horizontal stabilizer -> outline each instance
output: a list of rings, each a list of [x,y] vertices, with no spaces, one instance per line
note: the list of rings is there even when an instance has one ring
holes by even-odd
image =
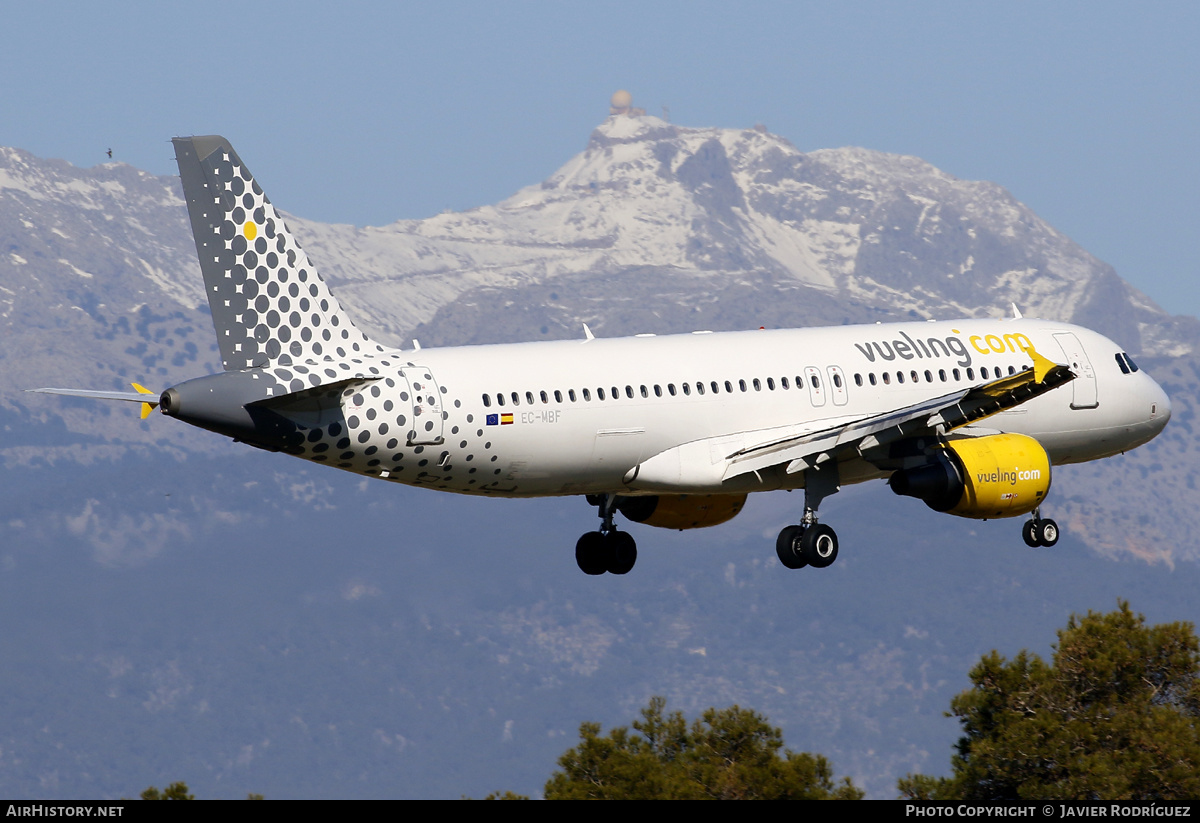
[[[38,388],[25,390],[29,392],[52,394],[102,400],[113,400],[142,403],[141,418],[145,419],[159,403],[159,396],[137,383],[130,384],[138,391],[132,392],[126,392],[74,389],[54,388]]]
[[[29,392],[107,400],[117,400],[130,402],[147,403],[157,406],[158,400],[157,396],[147,392],[129,392],[52,388],[37,388],[25,390]]]

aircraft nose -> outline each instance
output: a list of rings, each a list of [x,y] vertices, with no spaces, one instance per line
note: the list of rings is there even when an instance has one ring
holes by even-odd
[[[1158,383],[1152,380],[1153,390],[1150,394],[1150,407],[1149,414],[1151,422],[1156,425],[1156,431],[1161,431],[1170,419],[1172,412],[1170,398]]]
[[[1154,382],[1154,388],[1158,389],[1158,397],[1151,404],[1150,411],[1150,415],[1153,419],[1158,421],[1158,427],[1161,428],[1166,425],[1166,421],[1171,420],[1171,398],[1167,396],[1162,386]]]

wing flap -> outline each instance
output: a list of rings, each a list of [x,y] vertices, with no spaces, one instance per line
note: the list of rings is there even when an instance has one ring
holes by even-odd
[[[788,474],[806,471],[832,459],[840,459],[852,452],[858,455],[904,438],[925,435],[939,436],[973,424],[999,412],[1017,407],[1076,378],[1068,367],[1048,361],[1030,350],[1033,367],[898,409],[858,418],[832,418],[812,424],[757,432],[748,432],[695,441],[661,452],[640,463],[625,476],[626,483],[637,488],[655,490],[719,491],[739,486],[739,478],[780,467]]]
[[[738,476],[786,463],[786,472],[790,474],[806,470],[852,450],[861,455],[864,451],[907,437],[923,434],[942,435],[1022,404],[1075,379],[1075,375],[1067,366],[1055,363],[1028,349],[1034,366],[964,390],[954,392],[906,407],[809,434],[748,447],[729,455],[723,479],[727,481]]]

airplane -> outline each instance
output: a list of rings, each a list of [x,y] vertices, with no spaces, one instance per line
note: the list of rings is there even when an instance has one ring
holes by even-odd
[[[588,575],[629,573],[637,559],[636,542],[614,519],[679,530],[718,525],[739,514],[750,492],[804,489],[803,514],[776,538],[777,557],[788,569],[829,567],[839,555],[837,534],[817,516],[821,502],[845,485],[885,478],[893,492],[921,500],[936,511],[981,520],[1027,515],[1021,535],[1030,547],[1055,545],[1058,525],[1040,513],[1056,466],[1123,453],[1155,438],[1172,416],[1168,396],[1116,343],[1083,327],[1022,317],[1014,304],[1012,318],[955,320],[600,339],[585,324],[578,340],[402,350],[379,344],[355,326],[228,141],[217,135],[172,140],[224,370],[155,392],[134,383],[132,392],[44,388],[31,391],[138,402],[144,419],[156,406],[162,414],[244,443],[394,483],[491,497],[584,496],[602,522],[576,542],[576,564]]]

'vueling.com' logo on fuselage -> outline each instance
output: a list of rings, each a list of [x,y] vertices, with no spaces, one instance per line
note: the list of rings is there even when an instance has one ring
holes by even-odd
[[[986,335],[972,335],[967,338],[970,346],[963,342],[958,329],[952,329],[953,335],[945,337],[913,338],[903,331],[899,332],[899,337],[890,341],[870,341],[854,345],[871,364],[878,359],[885,361],[924,359],[936,359],[944,357],[958,357],[957,366],[970,367],[973,361],[971,349],[983,355],[1007,353],[1020,353],[1032,348],[1032,342],[1024,334]]]

